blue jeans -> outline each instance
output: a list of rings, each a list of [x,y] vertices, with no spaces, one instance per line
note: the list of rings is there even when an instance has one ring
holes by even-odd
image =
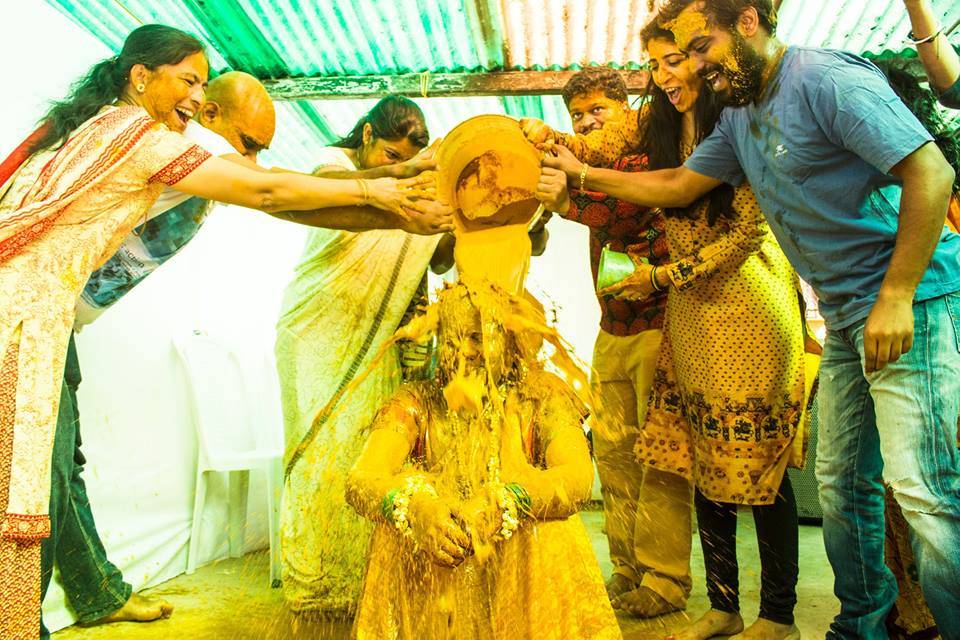
[[[128,600],[132,592],[131,585],[125,582],[119,569],[108,560],[106,552],[98,535],[81,473],[85,460],[80,450],[81,443],[76,393],[81,380],[79,364],[72,335],[67,356],[52,461],[52,479],[50,508],[51,536],[41,542],[41,589],[44,596],[56,564],[60,570],[61,580],[68,601],[81,623],[95,621],[120,609]],[[49,638],[49,634],[41,621],[41,638]]]
[[[895,579],[884,563],[884,482],[890,485],[908,523],[922,589],[945,640],[960,639],[960,463],[957,446],[957,424],[960,407],[960,293],[914,304],[915,338],[911,351],[877,373],[864,373],[863,321],[841,331],[830,331],[824,349],[820,382],[820,437],[816,470],[823,509],[823,533],[827,554],[835,575],[835,591],[842,608],[826,636],[830,638],[887,639],[885,620],[898,595]]]

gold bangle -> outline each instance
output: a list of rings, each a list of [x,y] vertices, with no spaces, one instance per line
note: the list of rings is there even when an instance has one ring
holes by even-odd
[[[358,179],[356,180],[360,187],[362,192],[362,201],[356,204],[356,206],[360,207],[368,204],[370,199],[368,186],[365,179]]]
[[[587,171],[589,167],[586,163],[583,163],[582,168],[580,172],[579,179],[579,190],[584,191],[585,189],[585,182]]]
[[[666,288],[659,285],[656,278],[657,268],[659,267],[654,266],[650,273],[650,279],[652,287],[655,292],[661,292]]]

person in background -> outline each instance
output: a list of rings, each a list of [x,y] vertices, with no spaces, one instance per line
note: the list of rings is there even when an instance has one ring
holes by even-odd
[[[888,485],[886,491],[885,525],[886,531],[885,555],[887,564],[897,580],[898,597],[887,619],[887,627],[891,637],[897,640],[909,640],[915,638],[933,638],[938,636],[935,621],[924,597],[917,575],[916,558],[910,545],[909,529],[900,507],[894,498],[892,488]],[[929,132],[955,172],[960,168],[960,130],[946,121],[937,105],[937,95],[930,89],[923,87],[918,79],[895,62],[882,60],[878,65],[899,97]],[[954,191],[947,217],[947,224],[956,233],[960,219],[960,172],[954,182]]]
[[[944,106],[955,109],[960,109],[960,58],[944,32],[944,25],[939,24],[929,0],[903,0],[908,13],[912,29],[907,39],[916,46],[920,59],[927,74],[931,88],[939,95],[939,100]]]
[[[749,185],[719,188],[690,207],[671,207],[664,212],[670,256],[665,265],[637,264],[635,274],[602,292],[640,300],[669,288],[665,327],[650,403],[636,446],[637,457],[645,464],[693,482],[711,609],[676,637],[695,640],[738,633],[737,638],[794,638],[800,635],[794,623],[798,569],[797,509],[785,467],[803,465],[804,415],[811,383],[805,370],[804,344],[796,276],[766,225]],[[641,39],[649,55],[653,83],[639,120],[639,149],[652,169],[677,167],[715,127],[722,107],[714,94],[706,91],[671,34],[653,21],[643,29]],[[736,556],[737,505],[752,505],[761,555],[762,573],[760,617],[745,631],[739,605],[739,579]],[[620,133],[612,127],[584,136],[560,138],[598,151],[615,144]],[[558,153],[572,161],[567,150],[558,146]]]
[[[592,365],[603,406],[603,414],[591,423],[592,442],[603,494],[605,526],[614,571],[606,586],[612,604],[640,617],[653,617],[685,608],[692,584],[690,570],[692,493],[684,478],[641,465],[633,450],[645,417],[661,342],[666,289],[640,301],[629,301],[602,295],[596,296],[601,309],[600,328],[595,344]],[[537,194],[552,212],[588,227],[591,271],[595,285],[602,247],[621,252],[629,251],[660,266],[669,260],[662,212],[643,208],[601,193],[575,190],[568,196],[566,175],[557,170],[545,168]],[[627,88],[619,72],[608,68],[589,68],[571,77],[562,93],[575,133],[586,134],[637,115],[629,109]],[[647,158],[629,152],[612,165],[619,171],[645,171]]]

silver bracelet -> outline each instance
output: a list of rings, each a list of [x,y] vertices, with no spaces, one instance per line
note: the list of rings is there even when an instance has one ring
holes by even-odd
[[[911,30],[907,35],[906,42],[915,46],[932,42],[938,38],[943,32],[942,27],[937,29],[934,33],[927,37],[921,39],[917,39]]]

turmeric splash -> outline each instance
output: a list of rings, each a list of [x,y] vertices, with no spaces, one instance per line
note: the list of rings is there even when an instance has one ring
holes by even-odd
[[[534,640],[548,625],[562,637],[620,638],[597,565],[581,522],[572,516],[589,497],[594,475],[581,424],[588,411],[573,389],[587,390],[584,373],[573,364],[556,332],[546,325],[542,311],[527,297],[510,293],[488,280],[466,278],[440,292],[438,302],[416,323],[398,332],[408,338],[430,333],[437,340],[438,364],[434,379],[405,384],[378,414],[366,446],[348,480],[348,502],[378,525],[371,543],[364,585],[355,623],[356,638]],[[553,361],[571,384],[544,370],[543,344],[554,347]]]

